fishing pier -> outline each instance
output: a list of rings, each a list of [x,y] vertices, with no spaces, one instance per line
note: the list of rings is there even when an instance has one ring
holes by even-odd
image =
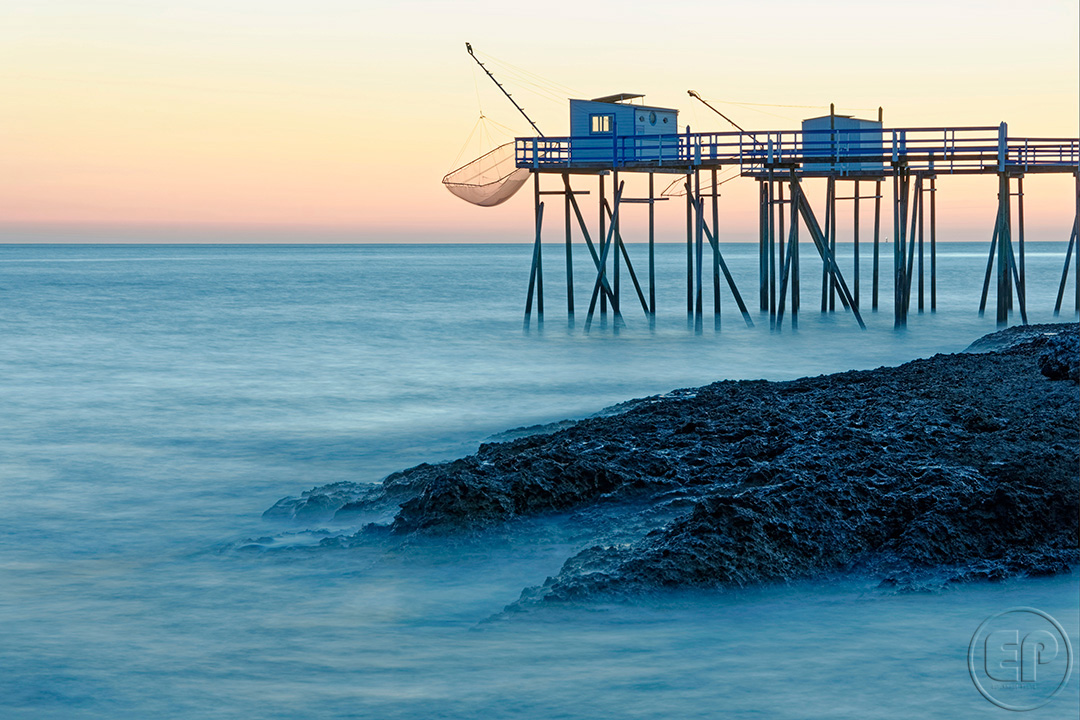
[[[873,312],[883,301],[882,272],[891,272],[894,325],[905,326],[912,308],[937,310],[937,178],[948,175],[997,175],[997,206],[979,308],[984,313],[993,283],[998,324],[1007,324],[1013,312],[1027,323],[1025,259],[1024,177],[1029,174],[1064,173],[1074,177],[1075,208],[1054,311],[1060,312],[1072,267],[1074,312],[1080,312],[1080,139],[1012,137],[1005,122],[995,126],[885,128],[881,110],[873,121],[834,113],[804,121],[798,130],[750,131],[741,128],[692,91],[688,92],[734,126],[734,132],[694,132],[678,126],[678,110],[644,105],[641,95],[623,93],[589,100],[570,100],[570,135],[561,137],[539,135],[517,138],[499,158],[484,156],[443,179],[450,191],[479,205],[501,203],[531,179],[534,203],[534,241],[524,320],[544,315],[544,264],[542,244],[547,196],[563,198],[567,312],[572,319],[576,312],[573,267],[573,235],[580,233],[592,260],[586,329],[597,312],[621,319],[623,272],[633,286],[635,300],[650,322],[656,315],[655,271],[656,203],[678,197],[685,200],[686,298],[688,316],[699,329],[705,317],[707,288],[711,285],[712,313],[718,325],[725,285],[747,324],[754,324],[744,296],[734,281],[720,247],[719,171],[725,170],[758,183],[758,309],[768,312],[770,324],[779,328],[786,317],[796,327],[801,306],[800,238],[804,232],[812,242],[822,279],[820,311],[846,310],[862,328],[866,294]],[[648,205],[648,258],[644,276],[639,276],[623,241],[621,210],[626,204]],[[841,202],[850,203],[853,225],[850,284],[837,255],[837,219]],[[868,294],[860,285],[860,213],[873,213],[873,230],[869,242],[872,282]],[[597,194],[596,223],[590,226],[578,197],[593,192],[582,188],[588,175]],[[647,193],[638,198],[626,195],[624,173],[647,174]],[[825,204],[814,209],[807,195],[806,184],[825,182]],[[882,256],[882,224],[891,224],[891,263]],[[882,200],[889,189],[891,217],[882,217]],[[482,173],[477,164],[486,158],[500,167]],[[657,175],[663,184],[657,194]]]

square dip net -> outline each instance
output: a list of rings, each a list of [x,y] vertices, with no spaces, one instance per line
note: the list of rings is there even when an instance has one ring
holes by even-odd
[[[444,176],[442,182],[447,189],[456,196],[472,204],[485,207],[495,206],[504,202],[514,195],[528,179],[530,173],[528,169],[516,167],[514,142],[509,142],[498,147]]]

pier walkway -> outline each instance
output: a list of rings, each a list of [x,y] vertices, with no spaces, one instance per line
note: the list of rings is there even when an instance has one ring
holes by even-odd
[[[765,131],[759,132],[716,132],[663,135],[614,135],[609,138],[581,137],[516,138],[515,149],[517,167],[540,172],[594,173],[615,170],[646,172],[686,173],[699,169],[738,167],[743,176],[762,178],[771,169],[793,167],[800,176],[870,178],[893,174],[893,168],[904,166],[909,172],[929,172],[943,174],[1029,173],[1052,172],[1076,173],[1080,168],[1080,138],[1009,138],[1005,122],[998,126],[975,127]],[[594,156],[605,150],[605,161],[574,161],[574,155]]]

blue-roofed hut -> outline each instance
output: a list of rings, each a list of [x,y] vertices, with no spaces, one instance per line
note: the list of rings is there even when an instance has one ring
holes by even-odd
[[[644,162],[676,159],[678,155],[678,110],[631,103],[645,96],[639,94],[621,93],[589,100],[573,99],[569,100],[570,112],[571,159],[575,163],[596,163],[609,165],[615,162]]]

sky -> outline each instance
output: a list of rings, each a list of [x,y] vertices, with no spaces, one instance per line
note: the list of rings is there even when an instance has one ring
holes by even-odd
[[[530,241],[533,208],[527,192],[494,209],[473,207],[447,193],[440,177],[492,145],[466,141],[482,112],[502,138],[534,133],[464,51],[468,40],[548,136],[567,133],[567,97],[593,97],[619,92],[644,93],[649,104],[679,108],[681,124],[703,131],[732,129],[685,93],[692,88],[748,129],[796,129],[801,118],[824,114],[832,101],[840,112],[872,117],[882,105],[886,126],[994,125],[1007,120],[1011,135],[1078,137],[1080,18],[1077,0],[909,0],[903,3],[773,0],[646,3],[550,0],[546,3],[323,0],[0,0],[0,241],[133,239],[344,241]],[[979,239],[992,228],[997,181],[990,177],[939,179],[939,218],[947,239]],[[1075,193],[1071,176],[1028,178],[1026,199],[1030,225],[1067,238]],[[725,185],[721,205],[726,238],[752,239],[757,218],[755,183],[740,179]],[[680,217],[678,203],[669,203],[660,224],[674,233]]]

